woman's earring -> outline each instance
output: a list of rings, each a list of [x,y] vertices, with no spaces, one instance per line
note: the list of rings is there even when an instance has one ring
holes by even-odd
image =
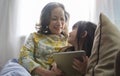
[[[48,33],[47,29],[45,32],[46,33]]]
[[[48,33],[48,26],[46,26],[46,28],[44,32],[47,33]]]

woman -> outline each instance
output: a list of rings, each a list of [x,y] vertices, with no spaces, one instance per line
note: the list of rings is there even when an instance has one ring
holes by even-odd
[[[27,69],[31,74],[32,75],[47,76],[51,76],[62,75],[61,71],[56,69],[55,71],[51,70],[51,67],[53,62],[52,53],[57,52],[59,52],[59,49],[63,47],[68,45],[67,40],[67,32],[66,34],[67,27],[66,23],[67,23],[69,15],[66,11],[63,5],[59,3],[55,2],[50,2],[45,6],[41,12],[40,21],[40,23],[36,26],[38,27],[39,25],[38,31],[34,33],[31,33],[30,35],[23,46],[20,52],[19,63]]]
[[[90,56],[93,43],[95,30],[96,30],[96,25],[94,23],[87,21],[79,21],[73,25],[72,30],[69,34],[68,41],[72,46],[69,46],[62,49],[62,51],[73,51],[78,50],[76,51],[80,50],[84,50],[86,52],[86,56],[83,56],[83,62],[81,62],[78,58],[74,58],[73,65],[74,63],[73,68],[75,69],[80,72],[80,73],[84,75],[86,71],[87,63],[89,55]]]

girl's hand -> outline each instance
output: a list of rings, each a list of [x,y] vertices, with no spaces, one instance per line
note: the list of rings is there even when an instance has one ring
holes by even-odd
[[[86,72],[88,60],[88,57],[86,56],[81,57],[83,58],[83,62],[82,62],[78,59],[74,58],[73,65],[74,70],[75,69],[82,74],[85,74]]]

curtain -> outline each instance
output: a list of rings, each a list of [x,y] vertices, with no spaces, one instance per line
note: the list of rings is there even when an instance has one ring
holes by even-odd
[[[0,0],[0,67],[3,66],[6,62],[7,61],[12,58],[16,57],[17,59],[18,53],[19,43],[19,39],[18,35],[19,37],[17,26],[17,12],[18,14],[17,9],[18,9],[17,6],[18,6],[17,3],[18,0]]]
[[[120,0],[96,0],[95,5],[96,3],[96,8],[95,6],[96,11],[94,17],[94,21],[98,23],[99,17],[100,12],[101,12],[108,16],[110,20],[114,23],[119,27],[120,27],[120,14],[119,16],[120,12],[120,7],[119,9],[120,5]]]

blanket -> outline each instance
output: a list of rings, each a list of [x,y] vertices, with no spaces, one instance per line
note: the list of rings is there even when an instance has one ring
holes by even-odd
[[[0,76],[31,76],[27,70],[22,66],[19,64],[17,59],[12,59],[8,61],[3,68],[0,73]]]

